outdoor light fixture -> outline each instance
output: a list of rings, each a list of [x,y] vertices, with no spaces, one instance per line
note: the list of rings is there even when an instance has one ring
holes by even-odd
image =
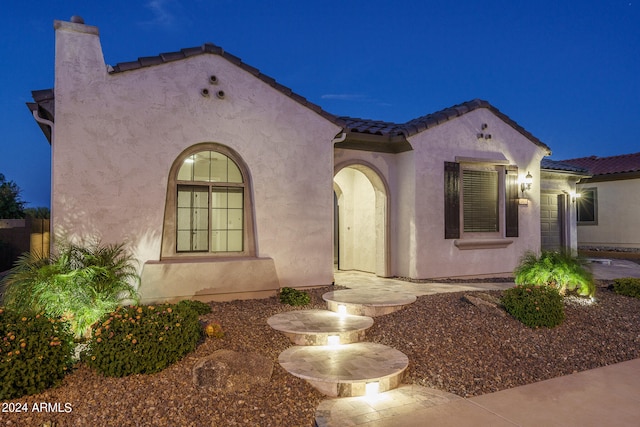
[[[340,345],[340,339],[339,335],[329,335],[327,339],[328,345],[331,346],[336,346]]]
[[[581,193],[571,192],[570,195],[572,203],[575,203],[577,199],[581,197]]]
[[[347,308],[345,305],[341,304],[340,303],[337,307],[337,313],[341,315],[346,315],[347,313]]]
[[[533,182],[533,176],[528,172],[524,179],[521,183],[521,191],[524,195],[524,192],[530,190]]]

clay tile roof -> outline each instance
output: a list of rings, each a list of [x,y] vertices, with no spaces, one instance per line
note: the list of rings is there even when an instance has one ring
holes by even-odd
[[[541,159],[541,169],[557,171],[566,172],[571,172],[575,173],[579,175],[590,175],[589,170],[585,168],[573,165],[562,161],[558,161],[546,158]]]
[[[207,43],[198,47],[184,48],[177,52],[173,52],[163,53],[157,56],[146,57],[142,57],[135,61],[119,63],[109,69],[111,74],[120,73],[158,65],[204,54],[213,54],[221,56],[230,62],[255,76],[282,93],[334,123],[340,126],[344,126],[344,122],[336,116],[325,111],[319,106],[310,102],[303,97],[295,93],[289,88],[278,83],[272,78],[263,74],[256,68],[242,62],[240,58],[225,51],[221,47],[217,46],[212,43]]]
[[[402,135],[404,131],[401,126],[395,123],[369,119],[353,118],[344,116],[339,118],[345,122],[345,127],[347,131],[357,133],[377,135],[393,135],[391,136]]]
[[[564,160],[562,162],[587,169],[594,175],[608,175],[635,172],[640,172],[640,153],[634,153],[632,154],[628,154],[605,157],[594,156]]]

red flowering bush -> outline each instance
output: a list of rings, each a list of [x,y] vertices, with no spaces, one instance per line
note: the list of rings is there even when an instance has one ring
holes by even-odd
[[[564,320],[565,315],[564,311],[563,298],[557,289],[544,285],[517,285],[516,287],[505,290],[502,297],[501,302],[506,311],[519,321],[532,328],[543,327],[552,328],[561,324]]]
[[[73,337],[66,322],[47,318],[40,314],[19,314],[13,311],[0,307],[0,379],[0,400],[6,400],[40,392],[58,384],[67,372],[72,363],[73,345]]]
[[[159,372],[185,355],[194,350],[201,336],[201,328],[195,311],[176,309],[176,305],[168,304],[156,305],[119,307],[113,312],[106,315],[92,327],[92,335],[82,359],[88,364],[107,376],[121,377],[133,374]]]

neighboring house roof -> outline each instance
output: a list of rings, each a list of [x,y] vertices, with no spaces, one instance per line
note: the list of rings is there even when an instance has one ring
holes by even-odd
[[[589,176],[591,175],[588,169],[577,166],[561,161],[557,161],[546,158],[541,159],[541,169],[549,171],[567,172],[576,174],[581,175]]]
[[[626,174],[640,172],[640,153],[635,153],[631,154],[627,154],[607,157],[602,157],[594,156],[564,160],[563,162],[569,164],[587,169],[595,176],[603,175]]]
[[[197,47],[185,48],[175,52],[163,53],[157,56],[141,57],[135,61],[119,63],[108,68],[110,74],[122,73],[181,60],[198,55],[209,54],[219,55],[240,68],[250,73],[272,87],[342,128],[346,135],[343,141],[336,144],[341,147],[377,151],[400,152],[412,149],[406,138],[480,108],[488,109],[525,137],[551,154],[549,147],[485,100],[475,99],[414,119],[402,124],[349,117],[339,117],[327,112],[320,107],[294,92],[289,88],[280,84],[274,79],[262,73],[258,69],[246,64],[238,57],[227,52],[222,48],[212,43],[206,43]],[[53,122],[55,117],[53,107],[54,93],[53,89],[32,92],[35,103],[27,103],[28,108],[33,112],[38,111],[39,116]],[[48,126],[38,123],[51,143],[51,135]]]

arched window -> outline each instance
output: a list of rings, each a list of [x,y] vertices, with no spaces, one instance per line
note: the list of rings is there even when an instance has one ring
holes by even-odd
[[[254,255],[250,202],[248,171],[237,154],[228,148],[217,144],[199,144],[186,151],[177,159],[172,168],[165,213],[165,230],[163,238],[163,256],[248,255]]]

